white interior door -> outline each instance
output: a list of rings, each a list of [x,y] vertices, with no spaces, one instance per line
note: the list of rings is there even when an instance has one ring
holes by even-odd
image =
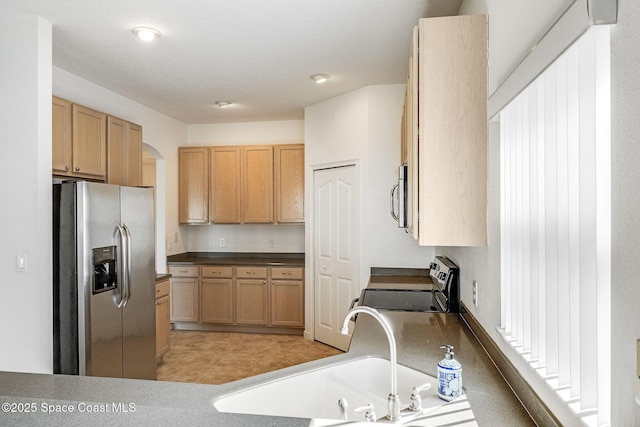
[[[348,348],[350,337],[340,334],[339,330],[352,300],[359,295],[358,276],[358,181],[356,165],[317,170],[314,173],[314,263],[315,339],[319,341],[343,350]]]

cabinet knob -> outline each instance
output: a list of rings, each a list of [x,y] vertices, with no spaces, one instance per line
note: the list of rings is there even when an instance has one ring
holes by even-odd
[[[80,170],[79,166],[78,168],[77,166],[75,169],[76,172],[79,172]]]
[[[66,166],[65,169],[68,171],[71,169],[70,166]]]

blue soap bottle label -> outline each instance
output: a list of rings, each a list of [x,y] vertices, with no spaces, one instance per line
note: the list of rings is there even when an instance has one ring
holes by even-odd
[[[462,394],[462,368],[460,363],[453,358],[453,347],[449,345],[440,347],[446,349],[445,359],[441,360],[438,366],[438,395],[442,400],[450,401]]]

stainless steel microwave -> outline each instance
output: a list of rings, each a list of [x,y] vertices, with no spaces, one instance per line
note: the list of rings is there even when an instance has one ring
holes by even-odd
[[[408,224],[408,208],[407,204],[408,192],[408,185],[407,178],[408,168],[406,163],[405,163],[398,167],[398,182],[392,187],[390,195],[391,202],[391,215],[398,223],[398,228],[407,228]]]

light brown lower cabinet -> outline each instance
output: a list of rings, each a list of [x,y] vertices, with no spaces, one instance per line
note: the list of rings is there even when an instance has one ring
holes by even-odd
[[[184,322],[199,322],[199,312],[198,308],[199,302],[199,289],[198,278],[171,278],[171,322],[179,321]]]
[[[156,311],[156,356],[157,362],[161,361],[163,355],[169,351],[170,347],[170,331],[171,327],[170,320],[170,284],[169,279],[156,284]]]
[[[268,268],[259,266],[236,266],[236,323],[240,325],[268,325],[268,289],[267,285],[268,273]]]
[[[293,331],[304,327],[304,267],[232,266],[208,266],[170,267],[171,279],[171,322],[179,325],[179,329],[209,329],[217,327],[232,328],[276,328]]]
[[[274,267],[271,270],[271,291],[270,300],[271,304],[270,319],[270,325],[284,327],[304,327],[304,291],[303,268],[296,268]]]
[[[201,269],[202,282],[201,293],[201,321],[205,323],[224,324],[233,324],[234,320],[234,306],[233,266],[216,266],[212,267],[204,266]]]

